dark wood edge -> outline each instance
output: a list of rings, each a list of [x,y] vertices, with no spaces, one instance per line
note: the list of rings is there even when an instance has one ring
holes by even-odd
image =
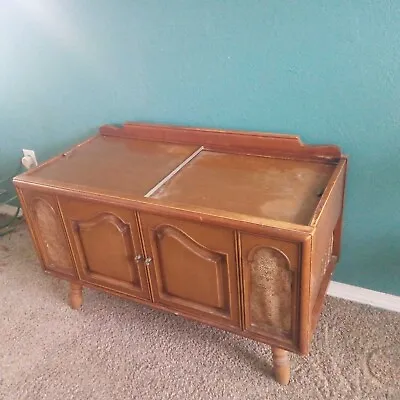
[[[160,141],[174,143],[202,145],[206,149],[223,151],[225,149],[247,154],[279,156],[294,158],[292,157],[314,160],[337,161],[342,157],[341,151],[339,147],[335,145],[305,145],[297,135],[292,135],[262,132],[211,129],[207,128],[195,128],[191,127],[129,122],[121,126],[107,125],[100,127],[99,131],[101,135],[108,136],[140,139],[154,141]]]
[[[189,208],[181,204],[169,203],[165,203],[159,200],[146,198],[134,199],[129,199],[119,196],[92,193],[80,190],[67,189],[60,187],[52,186],[16,179],[14,181],[14,185],[20,188],[39,189],[42,191],[61,196],[83,200],[91,200],[125,207],[136,211],[140,211],[158,215],[167,215],[182,219],[198,222],[203,222],[212,225],[223,225],[230,228],[263,234],[267,234],[271,236],[280,238],[283,232],[291,239],[298,241],[302,239],[313,231],[311,227],[280,221],[248,216],[248,215],[230,212],[224,212],[217,210],[200,207]]]
[[[134,211],[136,224],[136,227],[138,231],[139,240],[141,248],[144,253],[145,258],[150,257],[150,254],[147,254],[147,250],[145,244],[144,237],[144,233],[142,227],[142,221],[141,221],[139,213],[136,211]],[[147,287],[150,298],[154,298],[153,287],[152,289],[151,282],[151,277],[150,270],[149,268],[145,268],[145,273],[147,280]]]
[[[332,257],[322,281],[320,288],[312,313],[311,324],[310,337],[310,341],[312,335],[314,332],[324,305],[326,293],[337,263],[337,256],[332,256]]]
[[[245,309],[244,290],[243,285],[244,287],[244,281],[242,263],[242,251],[239,230],[234,230],[235,246],[236,265],[237,283],[238,302],[239,310],[239,316],[240,326],[242,330],[245,328]]]
[[[68,245],[72,261],[73,261],[75,269],[75,273],[76,273],[78,279],[81,280],[82,278],[81,274],[78,267],[79,260],[76,258],[79,257],[73,249],[72,243],[72,239],[68,233],[66,220],[59,200],[58,196],[55,196],[57,202],[58,210],[59,213],[62,221],[62,225],[64,232]]]
[[[298,323],[299,331],[299,349],[301,354],[308,354],[309,350],[311,334],[310,333],[310,310],[311,288],[311,269],[312,247],[312,236],[308,235],[302,243],[301,250],[301,264],[299,280],[299,291],[298,295],[299,307]]]

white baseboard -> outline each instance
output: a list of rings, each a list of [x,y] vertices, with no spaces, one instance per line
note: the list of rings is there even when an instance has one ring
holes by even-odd
[[[16,214],[17,210],[18,207],[6,204],[0,204],[0,214],[4,214],[6,215],[13,216]],[[19,215],[22,215],[22,208],[19,213]]]
[[[400,296],[397,296],[350,285],[333,281],[329,283],[327,294],[331,296],[353,301],[396,312],[400,312]]]

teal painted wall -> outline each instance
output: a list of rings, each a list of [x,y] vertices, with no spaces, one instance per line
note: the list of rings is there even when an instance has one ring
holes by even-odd
[[[15,170],[21,147],[34,148],[41,161],[89,135],[101,124],[136,120],[216,127],[261,130],[300,134],[306,143],[337,143],[350,155],[350,163],[345,221],[343,257],[335,275],[335,280],[400,295],[400,2],[387,0],[361,1],[357,0],[279,1],[196,0],[88,1],[1,0],[0,5],[0,175],[4,176]]]

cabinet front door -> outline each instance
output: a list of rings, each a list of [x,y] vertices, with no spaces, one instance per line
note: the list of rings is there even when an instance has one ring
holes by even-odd
[[[78,270],[81,280],[137,297],[150,300],[149,286],[143,262],[143,256],[138,232],[137,219],[134,211],[120,207],[101,203],[76,200],[68,198],[60,198],[61,211],[65,220],[67,231],[76,261]]]
[[[233,326],[239,326],[238,281],[235,254],[235,236],[232,230],[205,225],[200,222],[191,222],[148,214],[139,214],[145,246],[146,254],[146,262],[151,280],[151,285],[154,301],[198,319]]]

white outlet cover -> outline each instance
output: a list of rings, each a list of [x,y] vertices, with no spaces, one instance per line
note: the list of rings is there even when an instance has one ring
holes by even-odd
[[[39,165],[38,164],[34,150],[26,149],[22,149],[23,155],[25,157],[30,157],[33,161],[35,166]]]

